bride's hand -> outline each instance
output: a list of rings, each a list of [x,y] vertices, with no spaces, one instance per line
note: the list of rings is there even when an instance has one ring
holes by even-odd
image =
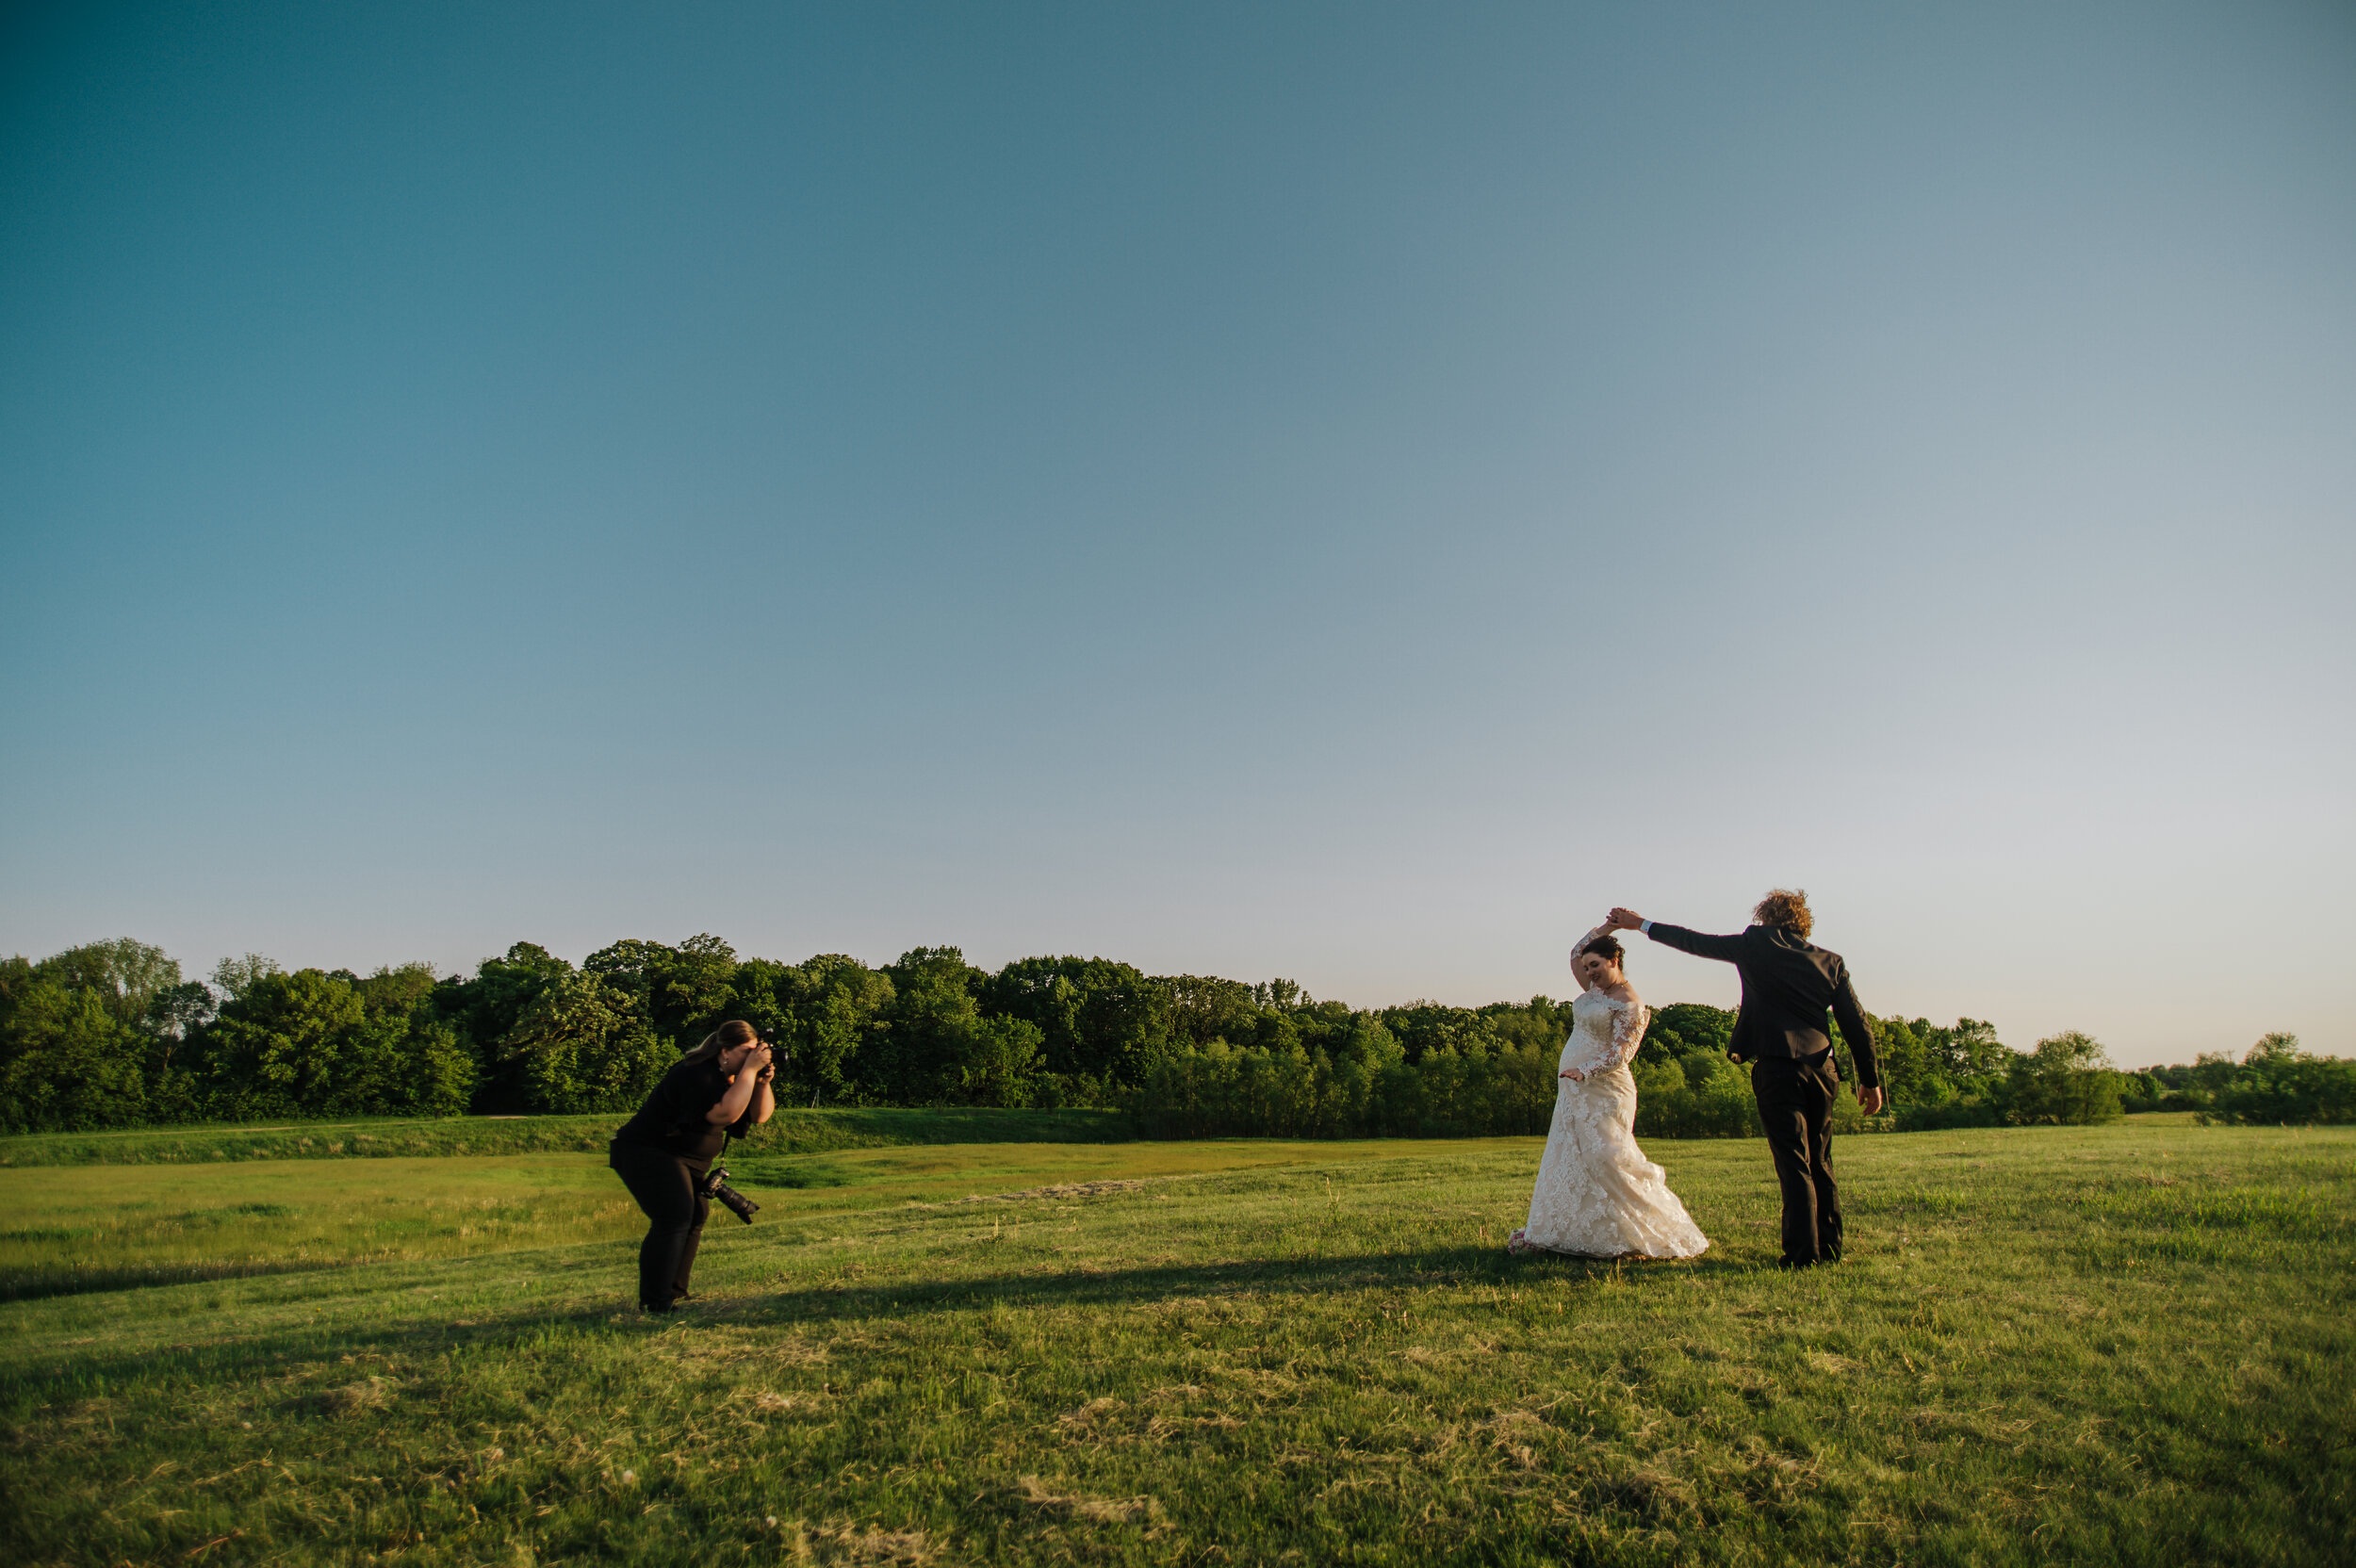
[[[1579,1070],[1563,1070],[1558,1076],[1569,1079],[1575,1082],[1584,1082],[1584,1073]]]

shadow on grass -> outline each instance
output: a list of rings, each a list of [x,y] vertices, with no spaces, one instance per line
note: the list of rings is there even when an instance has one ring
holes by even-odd
[[[95,1384],[117,1384],[171,1364],[176,1377],[251,1376],[256,1366],[367,1353],[436,1354],[541,1340],[551,1331],[649,1336],[711,1328],[778,1327],[1000,1307],[1140,1306],[1156,1302],[1272,1295],[1320,1296],[1386,1288],[1525,1286],[1549,1278],[1576,1285],[1661,1288],[1693,1279],[1755,1273],[1758,1265],[1721,1258],[1619,1265],[1563,1257],[1511,1258],[1493,1247],[1446,1247],[1385,1252],[1252,1259],[1109,1269],[1049,1269],[764,1292],[736,1289],[672,1320],[642,1316],[630,1305],[635,1250],[615,1246],[607,1258],[583,1258],[548,1270],[552,1274],[611,1276],[612,1297],[593,1304],[484,1311],[480,1318],[392,1324],[299,1326],[282,1331],[125,1351],[92,1346],[21,1357],[0,1373],[0,1404],[47,1398],[53,1380],[68,1376]]]
[[[901,1315],[915,1311],[957,1311],[997,1307],[1132,1306],[1187,1299],[1262,1295],[1333,1295],[1372,1289],[1488,1286],[1512,1288],[1551,1279],[1577,1284],[1616,1283],[1644,1289],[1691,1279],[1757,1272],[1759,1265],[1722,1258],[1619,1264],[1561,1256],[1513,1258],[1492,1247],[1448,1247],[1389,1252],[1259,1259],[1107,1269],[1082,1268],[812,1287],[766,1296],[740,1292],[713,1304],[708,1318],[730,1325],[805,1323]]]
[[[252,1262],[208,1262],[27,1270],[0,1276],[0,1301],[29,1300],[266,1276],[323,1272],[352,1266],[341,1261],[259,1261]]]

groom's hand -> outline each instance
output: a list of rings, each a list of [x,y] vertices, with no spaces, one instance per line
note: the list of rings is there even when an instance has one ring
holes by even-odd
[[[1869,1116],[1876,1115],[1883,1109],[1886,1098],[1884,1089],[1880,1086],[1868,1088],[1860,1088],[1857,1092],[1858,1103],[1863,1114]]]
[[[1607,923],[1615,929],[1631,930],[1641,929],[1644,923],[1644,918],[1625,906],[1615,906],[1610,912]]]

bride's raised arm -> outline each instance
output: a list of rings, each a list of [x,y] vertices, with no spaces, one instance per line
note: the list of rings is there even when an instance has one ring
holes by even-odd
[[[1577,960],[1592,944],[1599,939],[1610,934],[1613,928],[1608,921],[1591,930],[1576,943],[1570,953],[1569,959],[1574,978],[1578,980],[1582,993],[1593,988],[1579,972]]]

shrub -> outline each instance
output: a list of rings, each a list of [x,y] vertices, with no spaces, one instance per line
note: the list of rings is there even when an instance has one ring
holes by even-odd
[[[2010,1068],[2008,1119],[2020,1125],[2047,1124],[2083,1125],[2117,1120],[2123,1115],[2120,1089],[2121,1075],[2111,1069],[2104,1048],[2092,1037],[2079,1031],[2068,1031],[2039,1041],[2034,1053],[2015,1059]]]
[[[2225,1085],[2214,1102],[2214,1119],[2249,1124],[2348,1123],[2356,1120],[2356,1061],[2306,1056],[2294,1036],[2270,1033],[2250,1050],[2238,1073]]]
[[[1740,1137],[1762,1135],[1762,1129],[1745,1069],[1719,1054],[1695,1052],[1661,1065],[1637,1064],[1633,1070],[1638,1091],[1636,1133],[1639,1137]]]

